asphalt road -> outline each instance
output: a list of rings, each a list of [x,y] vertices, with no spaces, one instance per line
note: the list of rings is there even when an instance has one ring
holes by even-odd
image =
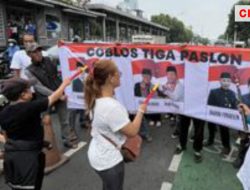
[[[161,190],[163,182],[168,182],[172,183],[174,179],[174,173],[168,171],[168,168],[173,157],[176,144],[176,140],[171,139],[171,135],[174,129],[168,125],[167,121],[164,121],[161,128],[150,127],[150,131],[153,138],[153,142],[143,144],[142,153],[138,161],[130,164],[126,164],[124,190]],[[95,172],[90,168],[87,158],[87,154],[88,144],[70,157],[70,161],[55,171],[44,177],[43,190],[101,190],[102,188],[101,181]],[[78,129],[77,133],[82,141],[89,141],[88,131],[85,129]],[[0,176],[0,190],[6,190],[10,189],[4,184],[3,176]],[[57,136],[61,136],[57,127],[55,129]],[[56,126],[58,126],[57,120],[56,122]],[[61,147],[65,152],[67,150],[66,150]]]

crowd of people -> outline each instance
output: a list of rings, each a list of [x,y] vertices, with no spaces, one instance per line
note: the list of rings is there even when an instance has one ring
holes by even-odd
[[[120,149],[127,139],[139,135],[147,142],[152,142],[152,137],[149,133],[148,126],[152,121],[155,126],[161,126],[162,114],[145,114],[147,110],[147,104],[141,104],[135,114],[128,114],[127,109],[114,98],[115,89],[120,86],[120,73],[115,63],[109,60],[101,60],[94,63],[92,70],[85,79],[83,86],[83,80],[74,81],[73,88],[76,92],[84,92],[86,110],[67,109],[67,98],[64,93],[64,89],[71,83],[71,79],[60,80],[55,61],[48,57],[41,47],[36,42],[33,34],[27,33],[23,35],[24,50],[16,49],[15,53],[11,54],[11,68],[15,74],[14,78],[1,82],[0,93],[10,102],[0,109],[0,125],[3,132],[0,136],[0,142],[5,143],[4,156],[4,166],[6,183],[13,189],[41,189],[45,164],[45,156],[42,151],[47,144],[44,140],[44,134],[43,127],[49,127],[53,124],[51,114],[57,113],[61,129],[61,136],[64,147],[77,149],[78,137],[75,131],[77,114],[79,115],[81,126],[91,122],[91,140],[88,151],[89,162],[94,171],[99,175],[103,183],[103,190],[123,190],[125,168],[123,158]],[[194,131],[193,138],[194,161],[199,163],[203,160],[202,153],[203,146],[213,146],[216,129],[220,130],[223,148],[221,153],[224,157],[230,154],[231,149],[230,142],[229,128],[208,122],[209,138],[204,144],[204,130],[206,122],[202,120],[182,115],[174,115],[169,115],[175,128],[172,138],[180,137],[175,153],[179,154],[186,150],[188,138],[189,126],[193,123]],[[232,109],[243,109],[250,123],[250,104],[249,93],[243,97],[243,104],[238,105],[234,94],[229,88],[231,80],[230,73],[222,73],[220,77],[221,87],[210,92],[207,104]],[[169,79],[167,83],[158,90],[154,95],[175,100],[183,101],[183,87],[178,78],[176,68],[171,66],[165,69]],[[141,82],[135,84],[134,91],[135,96],[142,97],[147,97],[153,86],[151,82],[152,72],[148,69],[143,69]],[[239,154],[234,164],[238,168],[242,165],[246,151],[249,145],[249,138],[247,134],[243,134]],[[225,96],[217,96],[218,92]],[[250,79],[247,84],[250,88]]]

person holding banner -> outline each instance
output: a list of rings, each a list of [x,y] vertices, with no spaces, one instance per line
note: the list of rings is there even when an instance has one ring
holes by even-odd
[[[240,169],[238,173],[237,172],[237,176],[240,180],[244,188],[244,190],[249,190],[250,188],[249,174],[250,172],[250,152],[249,145],[248,148],[244,151],[246,151],[246,155],[245,157],[244,155],[243,164]],[[244,104],[240,104],[239,107],[241,110],[242,108],[244,112],[247,117],[247,124],[250,124],[250,110],[248,105]]]
[[[9,104],[4,106],[4,107],[0,113],[0,125],[7,137],[4,141],[6,140],[4,148],[5,149],[4,160],[4,173],[6,182],[12,190],[20,190],[31,189],[40,190],[41,188],[44,174],[45,160],[45,155],[42,151],[43,147],[47,146],[44,141],[44,131],[41,122],[41,113],[45,111],[57,101],[58,101],[63,94],[65,88],[71,83],[70,79],[65,79],[63,83],[48,97],[41,98],[37,99],[32,93],[30,89],[31,83],[23,79],[18,78],[14,78],[3,81],[0,92],[1,94],[9,100]]]
[[[211,90],[209,95],[208,98],[208,105],[213,106],[224,108],[233,109],[237,109],[237,101],[235,93],[231,90],[230,91],[230,86],[232,82],[231,74],[227,72],[223,72],[220,76],[220,88],[215,89]],[[229,128],[225,127],[226,126],[217,125],[220,129],[221,139],[223,147],[222,154],[223,156],[227,156],[230,152],[231,148],[230,143],[230,139]],[[209,122],[208,125],[209,132],[209,136],[208,141],[204,144],[207,146],[211,146],[214,142],[215,134],[216,130],[216,124]]]
[[[114,97],[115,89],[120,86],[120,73],[115,63],[110,60],[100,60],[94,63],[92,73],[86,78],[84,91],[85,95],[85,101],[86,107],[92,121],[91,140],[88,151],[88,158],[91,166],[101,178],[103,183],[103,190],[123,190],[124,173],[125,171],[123,157],[119,149],[125,142],[127,137],[134,137],[139,133],[144,113],[146,112],[147,104],[141,104],[132,123],[129,119],[129,115],[124,106],[119,103]],[[117,146],[116,148],[107,138],[111,139]]]
[[[233,162],[233,166],[236,168],[240,168],[244,161],[244,159],[250,144],[249,134],[242,132],[240,132],[240,138],[241,136],[239,150],[236,160]],[[242,96],[242,102],[246,105],[243,107],[246,107],[245,109],[247,110],[246,106],[250,107],[250,77],[248,80],[248,86],[249,92],[246,94]]]
[[[202,155],[201,153],[203,146],[204,129],[205,121],[199,119],[193,118],[188,117],[183,115],[179,115],[179,126],[178,126],[180,131],[179,136],[179,140],[180,144],[178,145],[177,146],[175,153],[178,154],[182,153],[182,151],[186,150],[187,141],[188,137],[188,133],[191,122],[192,121],[193,121],[194,131],[194,135],[193,139],[194,139],[193,145],[194,153],[194,160],[196,163],[200,163],[202,160]]]

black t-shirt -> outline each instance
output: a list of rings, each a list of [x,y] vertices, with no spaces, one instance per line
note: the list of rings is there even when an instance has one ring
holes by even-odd
[[[48,106],[48,98],[43,98],[41,99],[35,100],[28,102],[26,102],[18,103],[14,105],[10,105],[3,109],[0,113],[0,124],[1,128],[5,131],[8,137],[9,138],[13,140],[39,141],[43,141],[44,131],[43,133],[43,128],[41,124],[41,113],[47,110]]]

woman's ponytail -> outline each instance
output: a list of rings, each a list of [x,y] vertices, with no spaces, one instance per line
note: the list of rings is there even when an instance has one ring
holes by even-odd
[[[85,104],[87,109],[87,113],[90,113],[93,109],[94,108],[96,99],[101,97],[102,96],[102,92],[101,89],[110,75],[112,75],[117,71],[115,63],[110,60],[100,60],[94,63],[92,72],[88,75],[85,81],[84,90],[85,100]]]

